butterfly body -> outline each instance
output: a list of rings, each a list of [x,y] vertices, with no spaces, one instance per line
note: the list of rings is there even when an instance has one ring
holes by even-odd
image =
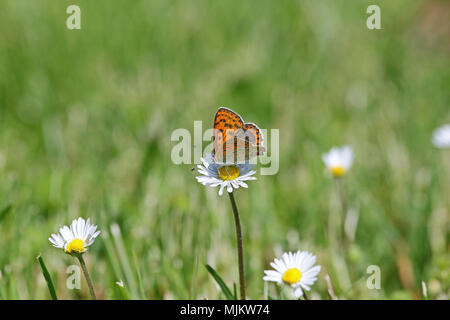
[[[217,163],[242,163],[247,162],[251,159],[264,154],[265,150],[263,143],[264,139],[261,131],[257,125],[253,123],[245,123],[240,115],[230,109],[221,106],[216,113],[214,120],[213,153]]]

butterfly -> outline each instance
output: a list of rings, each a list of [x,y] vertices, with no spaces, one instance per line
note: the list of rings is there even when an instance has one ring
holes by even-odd
[[[221,163],[234,163],[234,164],[247,162],[251,159],[264,154],[265,150],[263,143],[264,139],[261,131],[257,125],[252,123],[245,123],[240,115],[230,109],[221,106],[217,111],[214,118],[213,152],[216,162]]]

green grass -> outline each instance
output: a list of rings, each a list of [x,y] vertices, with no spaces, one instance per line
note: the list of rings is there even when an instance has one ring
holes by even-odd
[[[323,269],[310,297],[328,299],[325,274],[329,272],[339,298],[421,298],[421,281],[427,282],[429,299],[450,298],[450,265],[448,219],[450,210],[450,154],[431,147],[432,129],[450,120],[450,74],[447,20],[441,21],[447,28],[433,26],[449,9],[443,1],[378,1],[382,15],[382,30],[371,31],[366,28],[366,7],[374,1],[348,0],[326,1],[177,1],[97,1],[0,0],[0,186],[0,299],[49,299],[49,293],[36,256],[42,254],[60,299],[90,298],[83,278],[81,291],[66,289],[66,267],[78,263],[49,244],[47,237],[78,216],[91,217],[103,233],[85,256],[99,298],[179,299],[225,298],[204,265],[211,265],[230,287],[238,280],[234,225],[229,199],[197,183],[191,165],[175,165],[170,161],[172,131],[178,127],[193,131],[193,120],[202,120],[204,129],[211,125],[217,107],[227,105],[262,128],[280,128],[280,168],[278,174],[249,182],[249,190],[238,190],[236,195],[243,226],[248,297],[253,298],[278,297],[278,289],[272,284],[267,291],[261,278],[270,261],[284,251],[301,249],[315,252]],[[325,175],[321,155],[335,145],[351,144],[355,148],[356,162],[344,183],[350,206],[360,214],[355,237],[345,251],[352,289],[340,288],[328,236],[328,216],[340,213],[333,182]],[[76,2],[82,9],[82,30],[71,31],[66,28],[66,6]],[[367,290],[367,266],[380,265],[382,290]],[[115,283],[120,280],[125,284],[123,290]]]

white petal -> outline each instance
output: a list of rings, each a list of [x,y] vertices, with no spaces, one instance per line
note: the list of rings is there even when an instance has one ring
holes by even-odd
[[[274,260],[275,261],[269,264],[276,270],[281,273],[284,273],[287,269],[287,268],[283,261],[275,258]]]
[[[310,291],[310,287],[302,282],[300,282],[300,286],[307,291]]]
[[[62,226],[64,227],[60,228],[59,232],[61,235],[65,243],[66,242],[73,240],[74,237],[72,231],[66,226]]]
[[[244,188],[248,188],[248,186],[245,182],[241,181],[239,181],[239,185]]]
[[[281,277],[268,276],[264,276],[263,279],[265,281],[269,281],[279,283],[281,283]]]
[[[433,133],[432,142],[435,147],[440,148],[450,148],[450,124],[448,124],[436,129]]]
[[[218,192],[219,196],[222,196],[224,187],[227,185],[225,184],[223,184],[220,186],[219,193]]]
[[[294,296],[298,299],[303,296],[303,292],[301,288],[299,287],[297,287],[294,292]]]
[[[300,271],[305,272],[311,268],[315,263],[316,261],[316,257],[311,254],[307,253],[307,254],[303,262],[300,267],[301,268]]]

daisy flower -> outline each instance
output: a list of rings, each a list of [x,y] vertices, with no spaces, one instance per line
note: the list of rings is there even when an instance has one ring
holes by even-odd
[[[331,173],[333,177],[343,177],[351,167],[353,163],[354,159],[354,154],[353,150],[351,146],[344,146],[340,148],[338,147],[333,147],[329,152],[322,155],[322,159],[330,173]]]
[[[296,253],[288,252],[283,254],[282,259],[275,259],[269,264],[276,270],[265,270],[263,280],[266,281],[276,282],[278,284],[284,284],[293,288],[295,297],[300,298],[303,294],[303,290],[309,291],[311,286],[314,284],[321,269],[321,265],[313,266],[316,261],[316,256],[306,251],[297,251]]]
[[[245,181],[252,180],[256,180],[256,177],[252,176],[257,172],[253,170],[254,165],[247,163],[228,165],[220,164],[216,163],[212,154],[208,154],[205,158],[201,158],[203,165],[198,165],[198,172],[203,175],[196,177],[197,181],[205,186],[216,187],[220,187],[219,194],[221,196],[225,188],[229,193],[233,193],[233,189],[237,189],[240,187],[249,188]]]
[[[435,147],[440,148],[450,148],[450,124],[447,124],[443,126],[436,129],[433,134],[432,141]]]
[[[49,240],[54,247],[64,249],[65,252],[69,254],[76,254],[85,252],[89,246],[93,243],[95,239],[100,233],[100,231],[96,231],[97,226],[90,223],[89,217],[86,222],[82,217],[72,221],[70,228],[68,226],[64,226],[59,229],[59,234],[52,234]]]

